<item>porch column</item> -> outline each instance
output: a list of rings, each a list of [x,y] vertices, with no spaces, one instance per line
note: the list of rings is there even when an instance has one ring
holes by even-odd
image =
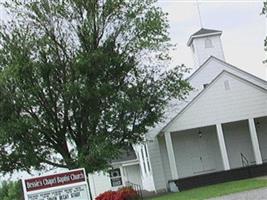
[[[142,147],[141,151],[142,151],[144,162],[144,166],[146,170],[146,174],[147,176],[150,172],[148,164],[148,161],[147,154],[145,146],[146,145],[145,143]]]
[[[261,154],[258,140],[256,129],[255,125],[254,120],[255,119],[251,118],[247,121],[249,121],[249,127],[250,135],[252,143],[254,155],[255,156],[256,164],[258,165],[263,163]]]
[[[172,178],[173,180],[178,179],[178,174],[175,158],[173,147],[172,139],[171,137],[171,133],[169,132],[167,132],[164,134],[166,143],[168,157],[171,171]]]
[[[126,182],[125,177],[126,179],[124,171],[124,167],[120,166],[119,169],[120,167],[121,178],[123,187],[124,186],[126,186]]]
[[[138,153],[139,151],[139,158],[141,170],[141,173],[142,177],[145,177],[145,168],[143,159],[142,154],[141,150],[142,152],[142,146],[140,146]]]
[[[218,139],[219,143],[220,150],[222,158],[224,169],[225,170],[230,170],[230,166],[227,152],[225,142],[223,133],[222,124],[216,124],[217,134]]]

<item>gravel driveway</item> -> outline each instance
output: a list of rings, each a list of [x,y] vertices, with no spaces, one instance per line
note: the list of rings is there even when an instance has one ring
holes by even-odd
[[[267,200],[267,188],[263,188],[259,189],[248,191],[232,194],[221,197],[214,198],[208,199],[211,200]]]

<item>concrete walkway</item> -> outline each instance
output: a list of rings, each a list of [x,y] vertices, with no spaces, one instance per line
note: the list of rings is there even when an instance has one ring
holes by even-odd
[[[208,199],[211,200],[267,200],[267,188],[260,188],[262,189],[257,189],[249,191],[242,192],[228,195],[220,197]]]

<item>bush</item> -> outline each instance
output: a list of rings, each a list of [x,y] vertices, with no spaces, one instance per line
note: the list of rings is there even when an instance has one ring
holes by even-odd
[[[96,200],[115,200],[116,192],[112,191],[108,191],[106,192],[105,192],[101,194],[97,197],[96,196]]]
[[[0,186],[0,200],[23,200],[23,192],[22,185],[20,181],[9,182],[3,181]]]
[[[130,187],[125,187],[121,188],[117,191],[108,191],[101,194],[97,197],[96,196],[96,200],[136,200],[140,199],[137,192]]]

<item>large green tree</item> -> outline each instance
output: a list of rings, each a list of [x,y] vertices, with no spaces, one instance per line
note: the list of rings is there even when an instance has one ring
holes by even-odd
[[[147,130],[161,120],[168,101],[173,98],[182,99],[190,89],[189,84],[184,80],[183,75],[186,70],[182,65],[168,71],[170,45],[167,16],[156,4],[156,0],[9,0],[4,4],[9,13],[10,20],[1,26],[0,37],[0,172],[12,172],[16,170],[23,170],[42,169],[48,166],[67,168],[85,167],[88,172],[104,169],[108,166],[110,160],[117,157],[124,146],[141,142]]]

